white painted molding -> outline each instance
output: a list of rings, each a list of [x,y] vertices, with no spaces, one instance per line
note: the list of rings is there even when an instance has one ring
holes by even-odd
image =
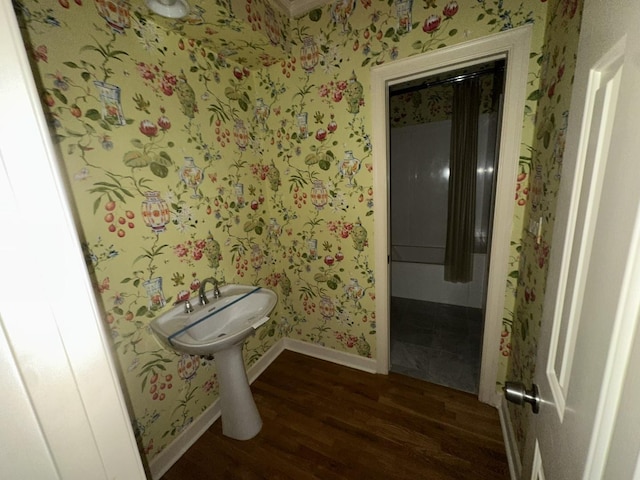
[[[219,397],[198,417],[186,428],[163,450],[149,462],[149,471],[153,480],[159,480],[181,457],[205,432],[221,415]]]
[[[447,71],[503,58],[507,60],[503,118],[500,139],[496,193],[487,295],[479,392],[478,400],[496,407],[500,405],[500,395],[495,387],[499,366],[499,344],[505,301],[511,235],[514,212],[513,190],[515,185],[520,152],[530,50],[531,26],[527,25],[459,44],[377,66],[371,69],[372,118],[388,120],[373,122],[372,129],[374,176],[374,218],[376,318],[377,324],[376,357],[378,373],[388,373],[390,344],[389,329],[390,276],[388,261],[390,250],[388,176],[389,166],[388,111],[388,90],[390,86]]]
[[[250,385],[254,382],[285,349],[286,342],[286,338],[281,338],[264,354],[252,365],[247,369],[247,375]]]
[[[506,451],[509,467],[511,480],[520,480],[522,473],[522,465],[518,449],[515,433],[509,412],[507,400],[503,396],[500,406],[498,410]]]
[[[331,349],[315,344],[289,338],[284,338],[285,349],[330,362],[370,373],[377,373],[376,360],[352,354]]]
[[[337,351],[311,343],[287,338],[283,338],[277,342],[246,371],[250,383],[254,382],[285,349],[323,360],[375,374],[376,369],[374,360],[343,352]],[[148,464],[152,480],[159,480],[204,433],[221,415],[220,402],[217,398],[209,407],[186,428],[161,452]]]

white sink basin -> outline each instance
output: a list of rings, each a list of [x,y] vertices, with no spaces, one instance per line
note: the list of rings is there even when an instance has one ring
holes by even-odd
[[[213,355],[218,368],[218,379],[220,387],[220,399],[223,435],[239,440],[247,440],[258,434],[262,426],[262,421],[252,396],[244,365],[242,350],[245,339],[254,333],[257,328],[266,322],[277,301],[277,295],[271,290],[259,287],[232,284],[220,287],[220,298],[213,298],[213,291],[207,292],[208,304],[200,305],[197,298],[192,302],[193,312],[185,313],[185,304],[180,304],[152,321],[150,325],[156,336],[170,348],[179,352],[194,355]]]
[[[203,306],[199,304],[197,298],[192,300],[193,312],[185,313],[185,304],[180,304],[152,321],[150,325],[152,330],[161,341],[171,348],[180,352],[196,355],[212,355],[235,344],[243,341],[268,320],[268,315],[277,303],[277,295],[270,289],[245,285],[232,284],[219,287],[221,296],[213,299],[212,292],[206,292],[210,303]]]

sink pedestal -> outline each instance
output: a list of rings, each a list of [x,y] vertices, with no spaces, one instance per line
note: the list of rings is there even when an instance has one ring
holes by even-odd
[[[262,421],[251,392],[243,360],[242,352],[244,340],[214,354],[214,359],[217,365],[221,407],[222,429],[225,436],[239,440],[249,440],[258,434],[262,426]]]

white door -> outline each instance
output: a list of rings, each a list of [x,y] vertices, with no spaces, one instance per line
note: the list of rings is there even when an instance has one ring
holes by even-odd
[[[0,240],[0,379],[2,402],[0,413],[0,479],[53,480],[98,479],[141,480],[146,478],[138,451],[109,343],[91,287],[69,204],[64,193],[64,182],[41,108],[10,0],[0,0],[0,57],[3,61],[0,73]]]
[[[540,414],[532,415],[525,451],[523,479],[633,479],[638,451],[637,424],[627,428],[637,414],[640,392],[633,374],[627,375],[628,359],[638,355],[638,341],[635,337],[640,301],[640,221],[638,217],[640,201],[640,5],[634,0],[585,0],[582,26],[561,187],[538,353],[535,381],[540,389]]]

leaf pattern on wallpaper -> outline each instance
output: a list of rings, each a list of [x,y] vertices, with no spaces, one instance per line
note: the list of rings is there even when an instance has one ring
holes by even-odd
[[[245,362],[250,366],[284,336],[364,357],[376,357],[375,278],[373,224],[374,201],[369,72],[371,66],[491,34],[505,27],[534,22],[533,57],[540,57],[547,3],[510,0],[473,2],[406,2],[401,6],[382,0],[336,0],[297,19],[284,18],[264,0],[234,0],[203,6],[194,4],[188,17],[179,21],[155,17],[142,5],[118,0],[110,10],[102,0],[78,2],[68,9],[56,2],[45,8],[36,0],[14,2],[39,85],[46,116],[66,170],[80,221],[86,257],[113,341],[135,417],[134,426],[142,453],[151,460],[218,398],[215,363],[164,349],[149,332],[149,322],[179,299],[192,298],[205,278],[270,287],[280,298],[270,319],[245,346]],[[505,345],[513,342],[512,331],[523,312],[516,312],[516,289],[505,282]],[[522,225],[527,199],[516,205],[510,269],[518,272],[522,239],[516,227]],[[534,146],[533,126],[524,119],[523,157],[534,151],[532,164],[542,159]],[[553,90],[558,99],[570,75],[564,74]],[[436,98],[421,102],[434,112],[441,106]],[[539,78],[540,65],[533,59],[530,78]],[[505,378],[509,356],[503,356],[499,380]],[[557,179],[552,175],[544,188],[552,195]],[[528,101],[528,116],[535,114],[536,102]],[[521,369],[528,359],[517,358],[514,368]],[[520,192],[528,187],[528,177],[520,182]],[[532,80],[529,94],[540,87]],[[550,136],[549,149],[559,142]],[[544,286],[537,280],[538,298]]]

